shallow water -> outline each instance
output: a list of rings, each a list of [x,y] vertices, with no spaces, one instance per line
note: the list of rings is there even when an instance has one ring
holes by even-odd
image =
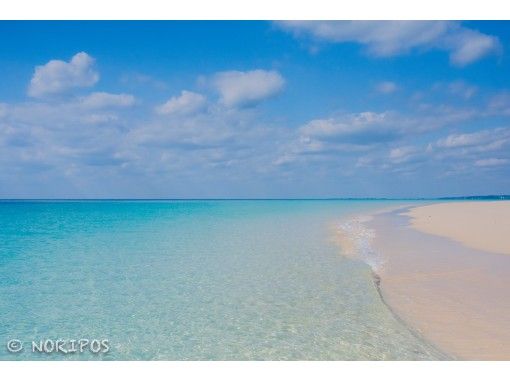
[[[381,301],[368,264],[342,256],[331,238],[333,226],[348,215],[388,206],[393,202],[369,201],[147,201],[0,202],[0,359],[125,359],[210,360],[323,359],[427,359],[442,358],[441,354],[416,337],[394,317]],[[59,339],[108,339],[112,348],[105,354],[50,354],[32,353],[29,345],[32,340]],[[26,345],[24,350],[15,354],[7,352],[6,341],[17,338]]]

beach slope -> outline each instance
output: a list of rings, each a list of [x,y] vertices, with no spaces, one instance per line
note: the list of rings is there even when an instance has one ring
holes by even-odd
[[[504,201],[489,202],[460,202],[442,203],[413,207],[376,215],[367,225],[375,231],[374,246],[381,256],[383,264],[378,271],[381,293],[386,303],[408,326],[437,347],[454,358],[473,360],[510,360],[510,298],[507,293],[510,288],[510,202]]]

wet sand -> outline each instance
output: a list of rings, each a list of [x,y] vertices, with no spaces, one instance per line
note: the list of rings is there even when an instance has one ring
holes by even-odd
[[[506,249],[510,243],[507,239],[505,244],[498,241],[497,250],[488,249],[494,247],[491,233],[483,235],[484,226],[498,221],[503,213],[486,211],[478,213],[479,208],[488,204],[491,210],[500,210],[500,206],[509,202],[481,202],[474,207],[469,202],[465,202],[467,208],[463,209],[461,203],[424,206],[375,215],[366,225],[375,232],[372,244],[382,259],[382,264],[377,271],[380,278],[380,291],[386,303],[412,329],[441,350],[454,358],[472,360],[510,360],[510,256],[496,253]],[[482,226],[476,233],[476,239],[470,239],[475,230],[464,231],[460,228],[451,233],[448,226],[454,218],[455,210],[460,210],[456,220],[461,217],[463,226]],[[447,226],[441,231],[438,219]],[[497,238],[508,239],[502,234]],[[482,244],[486,251],[478,249]],[[465,235],[469,238],[461,243]],[[439,209],[440,215],[434,214]],[[429,233],[420,232],[426,229]]]

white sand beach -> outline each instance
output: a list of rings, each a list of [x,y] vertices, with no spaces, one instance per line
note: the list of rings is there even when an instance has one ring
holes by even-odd
[[[492,201],[490,202],[461,202],[436,204],[413,208],[409,212],[412,227],[423,232],[449,238],[459,242],[468,247],[496,253],[510,254],[510,201]]]
[[[392,212],[377,215],[366,225],[375,231],[373,242],[374,248],[382,257],[383,265],[379,272],[381,293],[386,303],[410,328],[453,358],[472,360],[510,360],[510,298],[507,293],[510,288],[510,222],[510,202],[504,201],[489,202],[463,202],[441,203],[411,208],[404,212]]]

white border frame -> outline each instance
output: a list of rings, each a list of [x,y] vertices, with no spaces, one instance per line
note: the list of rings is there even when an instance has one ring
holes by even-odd
[[[71,379],[75,380],[86,379],[166,379],[216,379],[227,380],[304,379],[336,380],[343,379],[404,379],[409,380],[454,379],[461,378],[466,380],[475,379],[507,380],[510,370],[510,362],[415,362],[411,361],[401,362],[369,362],[365,361],[347,362],[305,362],[301,361],[289,362],[223,362],[219,361],[213,362],[198,361],[178,362],[159,361],[151,362],[0,362],[0,373],[3,379],[23,379],[27,378],[42,379]]]
[[[296,1],[258,0],[248,3],[242,0],[186,0],[180,3],[160,0],[118,0],[107,2],[103,0],[15,0],[7,4],[3,2],[0,20],[34,20],[39,19],[62,20],[112,20],[125,19],[148,20],[219,19],[223,20],[294,19],[363,19],[367,20],[384,19],[446,20],[451,19],[510,19],[510,6],[508,1],[492,0],[477,1],[471,0],[430,0],[419,2],[408,0],[358,0],[342,3],[332,0],[316,0],[305,3]],[[494,379],[507,379],[510,373],[510,362],[160,362],[0,362],[0,374],[2,379],[20,378],[83,379],[160,379],[214,378],[242,380],[271,378],[286,379],[355,379],[359,378],[382,379],[386,378],[397,379],[430,380],[435,378]]]
[[[158,0],[35,0],[15,0],[8,3],[3,2],[0,19],[31,20],[39,19],[62,20],[81,20],[85,19],[108,20],[128,19],[133,20],[202,20],[206,19],[227,20],[320,20],[331,19],[354,20],[388,20],[401,19],[424,20],[467,20],[510,19],[510,6],[507,0],[429,0],[423,1],[401,0],[357,0],[353,1],[323,0],[304,1],[290,0],[188,0],[182,1]]]

